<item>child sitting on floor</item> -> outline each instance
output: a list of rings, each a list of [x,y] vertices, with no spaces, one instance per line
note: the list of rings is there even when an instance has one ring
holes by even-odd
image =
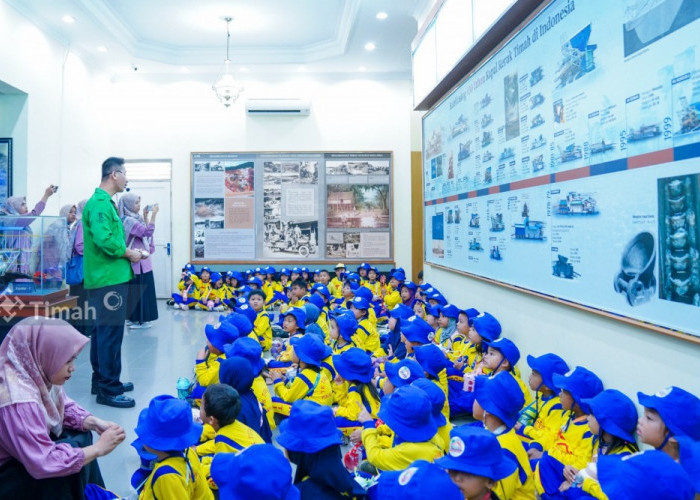
[[[516,365],[520,358],[520,353],[516,345],[511,341],[503,336],[491,342],[486,342],[487,350],[484,356],[483,362],[485,367],[491,372],[491,377],[495,374],[503,372],[507,373],[515,379],[524,395],[525,406],[529,405],[533,399],[517,371]]]
[[[234,342],[240,335],[239,331],[230,321],[222,321],[218,327],[210,324],[205,326],[205,334],[207,339],[207,343],[205,347],[199,351],[196,358],[194,371],[195,373],[195,384],[192,389],[189,397],[197,404],[207,386],[218,383],[219,381],[219,373],[220,361],[225,359],[224,349],[226,345]]]
[[[347,383],[347,390],[343,396],[338,402],[338,406],[333,410],[336,420],[336,425],[348,436],[355,430],[363,425],[357,420],[361,407],[364,407],[375,419],[381,402],[376,388],[371,384],[374,371],[371,357],[360,348],[351,348],[341,354],[333,355],[333,365],[337,373],[336,380],[337,385]]]

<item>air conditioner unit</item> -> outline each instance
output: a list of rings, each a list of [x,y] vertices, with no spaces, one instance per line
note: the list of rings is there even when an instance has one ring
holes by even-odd
[[[311,103],[308,99],[288,98],[252,98],[246,100],[246,113],[249,115],[268,116],[273,115],[302,116],[306,116],[310,114]]]

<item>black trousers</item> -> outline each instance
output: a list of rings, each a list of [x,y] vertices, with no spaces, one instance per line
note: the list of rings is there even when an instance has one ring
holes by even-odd
[[[80,472],[68,476],[43,479],[34,479],[19,461],[12,459],[0,468],[0,499],[9,499],[54,500],[83,500],[85,487],[89,482],[104,487],[104,482],[97,461],[93,461],[83,467]],[[59,438],[54,440],[58,443],[68,443],[75,448],[82,448],[92,444],[92,433],[66,429]]]
[[[121,350],[126,318],[128,283],[114,285],[88,290],[88,305],[95,308],[95,317],[93,335],[91,340],[90,359],[93,369],[92,384],[97,387],[98,391],[107,396],[116,396],[123,393],[120,379],[121,371]]]

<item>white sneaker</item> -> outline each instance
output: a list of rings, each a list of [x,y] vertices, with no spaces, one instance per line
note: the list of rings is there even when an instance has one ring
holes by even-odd
[[[127,327],[131,327],[133,323],[131,321],[127,320],[126,321],[126,325]]]
[[[187,311],[189,309],[187,305],[182,303],[180,304],[179,305],[180,309],[184,311]]]

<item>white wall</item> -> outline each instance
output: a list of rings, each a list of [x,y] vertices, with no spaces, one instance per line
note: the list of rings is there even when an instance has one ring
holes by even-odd
[[[676,385],[700,396],[700,346],[637,327],[532,296],[426,265],[424,270],[426,280],[441,290],[448,299],[460,307],[474,307],[481,311],[488,311],[499,319],[503,328],[503,335],[514,341],[520,349],[522,357],[520,366],[525,378],[530,372],[525,360],[526,354],[539,355],[546,352],[554,352],[562,356],[570,366],[582,365],[599,375],[607,388],[619,389],[636,401],[636,391],[655,392],[669,385]]]
[[[112,125],[110,154],[136,159],[173,159],[173,235],[174,265],[177,271],[189,258],[190,153],[214,151],[360,151],[389,150],[394,152],[394,194],[395,260],[410,272],[410,103],[410,87],[407,81],[336,80],[301,77],[271,82],[248,80],[242,99],[228,110],[216,100],[209,81],[184,81],[172,83],[160,83],[135,77],[131,80],[115,82],[101,101]],[[309,97],[312,101],[311,115],[307,117],[246,117],[242,101],[247,97]]]

